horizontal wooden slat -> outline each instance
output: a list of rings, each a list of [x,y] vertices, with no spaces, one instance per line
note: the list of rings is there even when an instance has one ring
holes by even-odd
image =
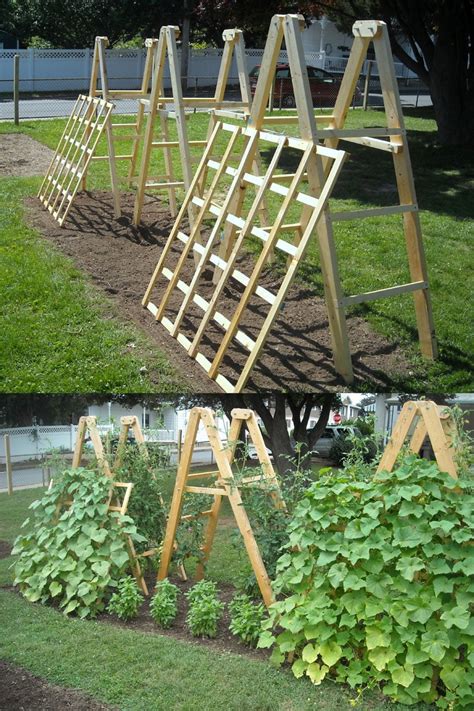
[[[227,495],[226,491],[222,488],[209,487],[191,486],[186,486],[184,489],[185,492],[209,495],[222,495],[226,496]]]
[[[175,181],[173,182],[146,182],[145,186],[146,188],[163,189],[181,187],[185,186],[183,181]]]
[[[420,281],[387,288],[352,296],[345,297],[341,300],[341,304],[344,306],[376,300],[382,298],[394,296],[400,294],[428,288],[428,283],[425,281]]]
[[[418,206],[416,205],[405,204],[405,205],[388,206],[377,208],[371,208],[362,210],[335,212],[330,213],[331,221],[340,221],[375,217],[408,212],[414,212],[418,210]]]

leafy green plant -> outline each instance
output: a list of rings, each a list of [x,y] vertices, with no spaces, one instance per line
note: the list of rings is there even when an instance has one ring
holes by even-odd
[[[163,477],[160,455],[154,451],[147,460],[137,447],[128,446],[125,450],[122,465],[117,473],[121,480],[133,482],[134,486],[128,507],[128,513],[136,523],[138,532],[143,536],[143,544],[137,548],[140,551],[152,548],[159,548],[162,542],[166,525],[166,510],[162,499]]]
[[[272,488],[271,484],[264,488],[249,486],[239,482],[248,477],[253,477],[259,474],[259,469],[255,467],[249,467],[245,464],[237,469],[234,476],[239,486],[244,506],[252,526],[252,529],[269,577],[273,578],[276,572],[276,565],[287,539],[287,527],[296,506],[312,481],[310,477],[310,461],[311,453],[303,454],[301,446],[296,446],[296,458],[290,458],[293,470],[290,476],[279,479],[280,494],[285,503],[285,508],[277,508],[272,500]],[[247,575],[239,581],[239,587],[252,597],[260,594],[254,571],[249,571]],[[241,551],[242,545],[240,534],[236,531],[234,539],[235,544]],[[276,493],[276,486],[273,492]]]
[[[214,638],[217,634],[217,626],[225,605],[218,599],[217,592],[217,587],[214,582],[206,580],[202,580],[195,585],[186,593],[186,597],[189,603],[189,607],[186,619],[187,624],[190,629],[193,636]]]
[[[270,607],[270,618],[259,640],[259,647],[274,647],[273,660],[280,664],[290,651],[296,656],[291,668],[296,677],[306,675],[317,685],[328,675],[353,687],[382,683],[384,693],[393,699],[407,704],[436,701],[440,707],[472,708],[473,699],[474,627],[473,609],[474,591],[474,549],[472,545],[474,524],[474,496],[468,492],[469,480],[454,480],[439,470],[436,464],[410,454],[393,473],[381,472],[373,481],[357,481],[345,472],[324,476],[309,489],[290,523],[287,550],[279,561],[273,590],[283,598]]]
[[[27,519],[22,526],[32,525],[30,530],[16,539],[12,553],[19,556],[15,564],[15,583],[26,598],[33,602],[55,602],[67,614],[74,613],[81,617],[92,617],[104,609],[109,588],[115,586],[129,563],[125,537],[127,533],[136,544],[142,540],[131,517],[108,511],[108,500],[111,480],[99,473],[83,469],[66,470],[54,482],[53,486],[38,500],[32,503],[33,520]],[[70,506],[63,504],[71,500]]]
[[[108,613],[117,615],[120,619],[129,620],[137,616],[138,610],[144,598],[138,589],[135,581],[130,575],[120,579],[117,585],[117,591],[111,597],[107,609]]]
[[[256,646],[261,630],[261,626],[265,616],[265,608],[263,604],[255,604],[247,594],[235,595],[229,605],[231,620],[229,627],[230,631],[246,643],[252,646]]]
[[[151,601],[150,608],[151,615],[155,622],[163,628],[169,628],[176,617],[178,612],[177,599],[179,590],[177,586],[171,583],[167,578],[158,582],[155,589],[155,593]]]

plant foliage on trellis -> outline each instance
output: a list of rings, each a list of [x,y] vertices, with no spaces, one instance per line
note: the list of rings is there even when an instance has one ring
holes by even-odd
[[[137,532],[133,519],[116,511],[109,511],[110,478],[97,472],[83,469],[74,469],[65,472],[55,479],[50,489],[30,506],[33,512],[32,520],[27,519],[22,526],[30,526],[29,530],[17,538],[12,554],[19,556],[15,564],[15,583],[30,602],[56,602],[65,614],[73,613],[81,617],[93,617],[104,609],[109,590],[116,585],[130,563],[127,547],[127,536],[137,543],[143,539]]]
[[[294,654],[292,669],[296,677],[306,675],[317,685],[327,676],[358,688],[382,682],[384,694],[402,703],[437,702],[442,708],[456,702],[458,708],[472,708],[473,699],[474,629],[474,549],[472,545],[474,526],[474,496],[469,491],[470,482],[455,479],[440,471],[435,463],[410,455],[392,473],[383,472],[370,482],[355,481],[345,473],[324,475],[310,488],[297,509],[290,525],[287,551],[279,560],[273,592],[284,597],[270,607],[270,619],[259,641],[259,647],[274,647],[273,660],[282,663],[287,653]],[[271,630],[278,625],[282,632]]]

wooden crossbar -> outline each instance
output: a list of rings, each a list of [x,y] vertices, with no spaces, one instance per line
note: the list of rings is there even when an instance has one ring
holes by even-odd
[[[193,520],[199,517],[205,517],[207,521],[202,549],[202,558],[197,568],[196,579],[202,579],[211,552],[223,496],[227,498],[241,534],[265,604],[270,605],[273,599],[270,581],[242,500],[242,489],[247,486],[258,485],[267,490],[273,504],[277,508],[284,509],[285,506],[276,476],[253,411],[244,409],[234,409],[227,442],[223,440],[218,428],[215,413],[206,408],[192,408],[184,440],[181,459],[178,468],[158,574],[159,581],[167,577],[173,553],[178,526],[180,522]],[[259,475],[251,477],[244,477],[241,481],[235,477],[232,468],[241,431],[244,424],[256,449],[260,470]],[[204,426],[217,466],[217,471],[192,474],[190,470],[199,424]],[[213,501],[211,508],[194,514],[181,515],[184,495],[212,495]],[[215,477],[214,486],[199,486],[189,485],[187,481],[211,475]]]
[[[397,420],[391,436],[378,465],[377,472],[392,471],[399,455],[407,440],[411,451],[418,454],[426,438],[429,438],[438,465],[441,470],[446,472],[455,479],[459,478],[452,443],[456,433],[456,423],[449,409],[439,406],[432,401],[409,401],[404,404]]]

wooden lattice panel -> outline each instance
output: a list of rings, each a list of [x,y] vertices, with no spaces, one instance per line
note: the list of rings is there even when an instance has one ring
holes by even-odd
[[[212,135],[142,302],[189,353],[226,392],[241,392],[257,360],[305,253],[316,226],[324,211],[345,157],[345,153],[296,138],[218,122]],[[322,156],[332,164],[318,198],[310,188],[307,179],[308,166]],[[273,252],[286,264],[278,287],[272,291],[259,282]],[[256,219],[267,191],[273,192],[279,202],[273,226],[257,227]],[[230,349],[236,347],[248,353],[244,362],[234,368],[232,380],[221,373],[224,362],[235,362]],[[254,175],[252,168],[256,152],[273,154],[263,175]],[[213,353],[205,334],[216,325],[222,331]],[[188,204],[193,204],[198,211],[191,230],[186,231],[185,217]],[[236,231],[227,253],[221,244],[221,235],[230,226]],[[157,305],[151,300],[158,281],[168,282]],[[248,241],[256,241],[262,245],[249,264]],[[200,183],[204,174],[209,175],[206,194],[201,198]],[[186,277],[195,254],[199,257],[191,278]],[[283,172],[289,161],[296,167],[292,173]],[[250,336],[248,326],[250,321],[257,335]],[[260,314],[254,318],[248,312],[257,309]],[[216,160],[216,153],[224,146],[223,154]],[[215,282],[208,283],[211,271]],[[196,306],[201,316],[196,322]],[[242,186],[248,189],[244,200]],[[229,289],[233,289],[233,299],[229,298]],[[192,313],[192,323],[188,317]]]
[[[80,95],[76,101],[38,194],[39,199],[62,227],[83,178],[86,174],[91,159],[95,152],[99,140],[109,120],[114,105],[102,99],[84,95]]]

